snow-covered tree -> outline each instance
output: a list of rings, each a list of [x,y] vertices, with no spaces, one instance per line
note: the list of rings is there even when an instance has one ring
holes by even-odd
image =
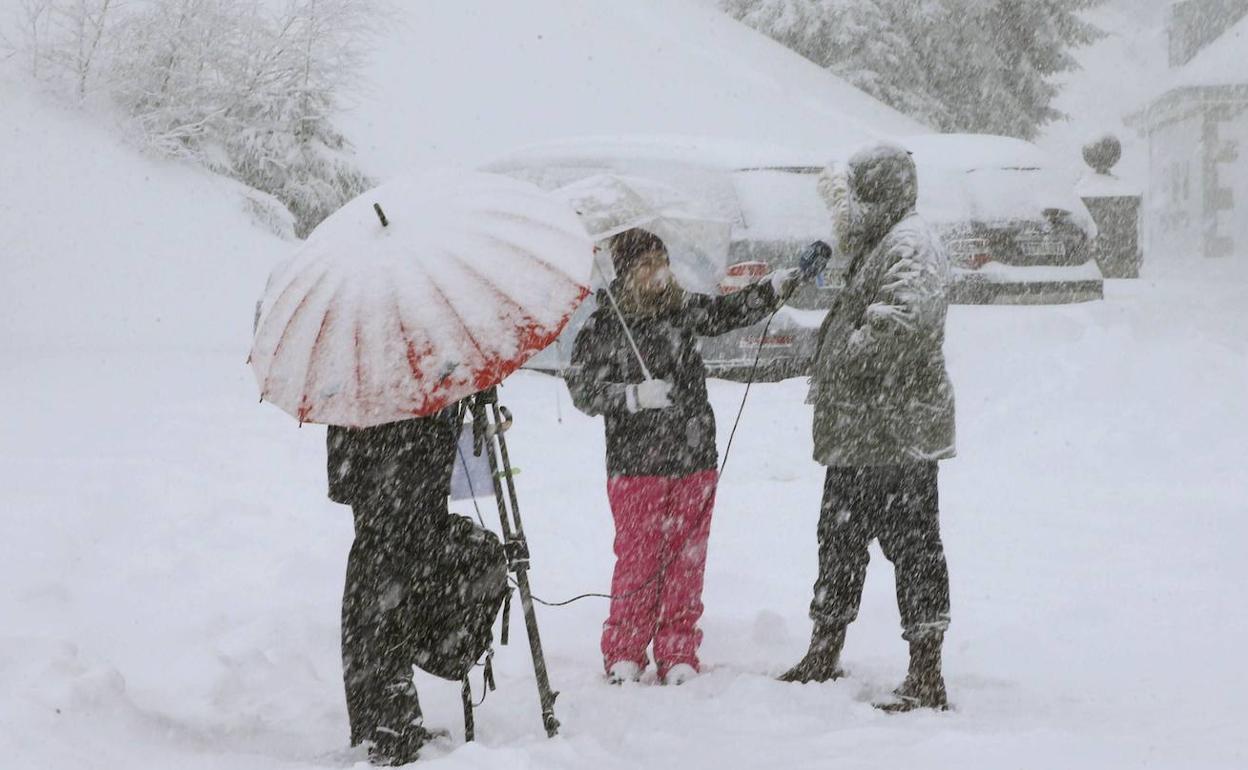
[[[293,214],[296,234],[305,235],[328,214],[371,184],[352,162],[349,143],[332,125],[342,92],[358,74],[376,6],[371,0],[282,0],[281,4],[239,0],[129,0],[118,14],[118,0],[21,0],[32,66],[72,73],[72,84],[84,96],[90,84],[116,103],[146,145],[164,154],[194,160],[275,198]]]
[[[1032,138],[1045,123],[1064,116],[1050,106],[1057,91],[1053,76],[1078,66],[1068,51],[1096,40],[1100,31],[1079,17],[1079,12],[1103,0],[721,0],[723,9],[735,17],[896,108],[940,130],[988,132]]]
[[[1015,125],[1002,132],[1030,138],[1041,125],[1067,117],[1051,105],[1059,90],[1052,77],[1080,67],[1070,53],[1072,48],[1088,45],[1101,37],[1101,31],[1078,16],[1079,11],[1097,4],[1103,0],[997,0],[988,8],[986,28],[996,43],[995,49],[1005,66],[998,73],[1003,92],[1014,95],[1018,108],[1010,113]]]
[[[100,68],[111,27],[119,15],[119,0],[19,0],[16,7],[16,25],[20,39],[19,46],[27,56],[32,74],[41,80],[58,81],[71,88],[79,100],[85,99],[92,79]]]

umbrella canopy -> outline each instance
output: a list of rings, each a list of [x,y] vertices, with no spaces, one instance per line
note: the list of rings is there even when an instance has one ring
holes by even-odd
[[[351,201],[317,227],[294,258],[278,267],[263,298],[250,359],[263,398],[302,421],[354,427],[365,427],[433,413],[466,396],[495,384],[556,338],[574,309],[588,293],[594,246],[568,205],[528,183],[492,174],[443,172],[383,185]]]
[[[611,174],[601,174],[583,179],[556,190],[555,194],[574,208],[593,239],[598,242],[631,228],[642,228],[652,232],[663,240],[668,249],[674,275],[686,289],[706,293],[714,292],[725,272],[732,227],[731,222],[716,215],[672,187],[644,178]],[[614,277],[609,258],[595,260],[596,278],[607,283]]]

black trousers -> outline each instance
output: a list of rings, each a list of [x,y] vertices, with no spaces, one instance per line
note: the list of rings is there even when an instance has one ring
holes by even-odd
[[[895,566],[897,600],[905,639],[912,640],[934,633],[944,633],[950,618],[949,579],[939,525],[938,470],[936,462],[891,466],[865,467],[828,467],[818,529],[819,573],[809,614],[816,623],[843,627],[857,618],[869,557],[868,545],[877,538],[884,554]]]
[[[345,691],[353,745],[375,738],[379,731],[402,734],[407,727],[421,720],[421,710],[412,677],[413,653],[408,649],[410,637],[409,616],[405,609],[413,588],[413,565],[429,562],[431,549],[439,547],[438,527],[429,525],[437,512],[412,512],[414,507],[397,503],[369,502],[354,505],[355,537],[348,559],[342,607],[341,642]]]

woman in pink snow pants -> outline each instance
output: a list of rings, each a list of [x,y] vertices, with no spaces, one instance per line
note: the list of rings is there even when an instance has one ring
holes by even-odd
[[[699,336],[714,336],[759,322],[778,306],[796,278],[796,270],[781,270],[732,294],[716,297],[683,291],[671,273],[666,246],[653,233],[635,228],[612,237],[608,245],[616,277],[598,296],[598,306],[577,335],[567,378],[572,398],[580,411],[605,417],[607,490],[615,525],[615,566],[609,615],[604,624],[601,645],[607,676],[614,683],[638,679],[648,663],[647,650],[651,643],[660,681],[679,685],[699,671],[701,596],[717,478],[716,422],[705,391],[706,370],[695,343]],[[647,380],[638,355],[651,375]]]

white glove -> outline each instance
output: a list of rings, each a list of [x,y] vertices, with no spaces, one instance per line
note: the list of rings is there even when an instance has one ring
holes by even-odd
[[[663,380],[651,379],[638,384],[628,385],[625,390],[626,406],[629,412],[633,413],[645,409],[662,409],[673,406],[669,395],[673,385]]]
[[[792,289],[796,281],[798,272],[798,268],[787,268],[773,271],[768,277],[771,283],[773,289],[777,297],[784,298]]]

